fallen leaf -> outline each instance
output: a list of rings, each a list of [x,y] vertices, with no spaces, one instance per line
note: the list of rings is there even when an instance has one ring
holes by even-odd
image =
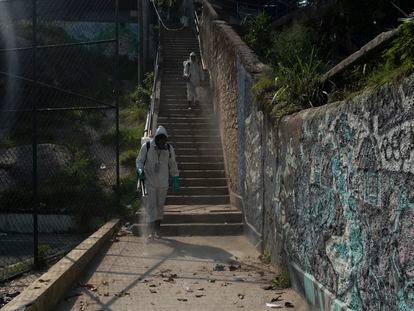
[[[150,293],[154,294],[158,292],[154,289],[150,289]]]
[[[264,290],[273,290],[274,289],[273,285],[265,285],[260,287]]]
[[[241,269],[241,264],[232,264],[229,266],[229,270],[231,271],[235,271]]]
[[[189,300],[186,298],[177,298],[177,300],[182,302],[186,302]]]
[[[285,302],[285,307],[288,308],[294,308],[294,305],[293,304],[289,302]]]
[[[204,288],[200,287],[202,288],[198,288],[197,290],[202,291],[204,291]]]
[[[238,296],[240,299],[244,299],[245,297],[245,295],[243,294],[238,294]]]
[[[48,282],[52,281],[50,280],[52,279],[39,279],[39,282],[43,283]]]
[[[276,298],[272,298],[271,302],[273,303],[274,302],[280,301],[281,299],[281,295],[277,296]]]
[[[195,296],[196,298],[200,298],[207,295],[202,294],[196,294]]]

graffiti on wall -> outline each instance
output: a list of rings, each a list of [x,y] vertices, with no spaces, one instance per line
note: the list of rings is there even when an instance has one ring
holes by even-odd
[[[275,209],[285,209],[287,229],[286,249],[291,258],[351,308],[357,310],[393,310],[414,311],[414,119],[411,112],[414,106],[401,101],[393,105],[395,118],[388,118],[389,122],[379,121],[378,112],[389,107],[375,107],[361,103],[354,110],[352,105],[323,113],[305,116],[300,137],[292,144],[292,135],[283,132],[279,144],[279,158],[278,179],[281,186],[275,194],[280,200]]]

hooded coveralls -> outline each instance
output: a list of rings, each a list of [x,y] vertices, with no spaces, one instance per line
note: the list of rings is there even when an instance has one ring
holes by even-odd
[[[146,198],[145,210],[146,218],[146,222],[150,223],[163,219],[164,207],[169,185],[169,176],[179,176],[174,148],[170,145],[170,149],[160,150],[155,143],[155,138],[150,141],[150,147],[147,152],[147,147],[146,143],[142,145],[140,152],[136,160],[136,165],[137,169],[142,169],[145,173],[145,185],[148,194]],[[167,132],[164,127],[160,127],[157,129],[155,137],[162,134],[168,137]]]
[[[197,92],[197,88],[200,84],[201,78],[200,67],[196,60],[194,63],[191,59],[187,59],[189,60],[184,61],[183,66],[184,64],[183,76],[189,76],[189,80],[187,82],[187,100],[189,101],[198,100]]]

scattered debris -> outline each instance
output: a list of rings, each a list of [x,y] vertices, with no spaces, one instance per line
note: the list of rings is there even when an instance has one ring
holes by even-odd
[[[196,298],[200,298],[207,295],[203,294],[196,294],[195,296]]]
[[[150,289],[150,293],[154,294],[158,292],[154,289]]]
[[[109,296],[109,292],[107,292],[103,294],[106,298],[107,297]]]
[[[230,282],[225,282],[220,285],[223,287],[227,287],[228,285],[232,285],[232,283]]]
[[[208,281],[211,283],[215,283],[217,281],[214,279],[209,279]]]
[[[44,279],[40,278],[39,281],[39,282],[44,283],[50,282],[52,280],[50,279]]]
[[[216,264],[216,266],[212,269],[215,271],[225,271],[225,266],[221,264]]]
[[[185,290],[187,292],[192,293],[193,291],[190,287],[186,287]]]
[[[281,301],[281,297],[283,296],[280,295],[275,298],[272,298],[271,302],[274,303],[272,302],[276,302]]]
[[[153,284],[149,285],[149,287],[157,287],[157,285],[156,284]]]
[[[189,300],[186,298],[177,298],[177,300],[182,302],[186,302]]]
[[[14,291],[16,292],[11,292],[10,294],[10,292],[6,294],[7,297],[12,299],[18,296],[20,293],[19,291]]]
[[[273,308],[283,308],[283,306],[279,304],[270,303],[266,303],[266,307]]]
[[[115,296],[120,297],[128,296],[131,294],[128,292],[122,291],[120,292],[115,294]]]
[[[234,276],[234,281],[239,282],[244,282],[244,278],[240,276]]]
[[[202,287],[197,289],[199,291],[204,291],[204,288]]]
[[[246,297],[245,296],[244,294],[240,294],[239,292],[238,297],[238,298],[242,300]]]
[[[263,289],[264,290],[274,290],[274,285],[265,285],[260,287]]]
[[[88,283],[86,284],[80,284],[80,286],[85,288],[91,291],[97,292],[95,291],[97,291],[97,287],[96,289],[95,285]]]
[[[288,302],[285,302],[285,307],[288,308],[294,308],[295,307],[292,303]]]
[[[237,264],[232,264],[229,266],[229,270],[232,271],[240,270],[241,268],[241,264],[239,263]]]

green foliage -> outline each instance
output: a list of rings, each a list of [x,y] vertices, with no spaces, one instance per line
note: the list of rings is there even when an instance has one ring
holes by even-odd
[[[384,54],[385,62],[386,60],[385,66],[387,69],[391,69],[402,66],[409,66],[414,64],[414,22],[412,22],[401,25],[401,34],[394,40],[392,46]]]
[[[132,205],[132,210],[137,211],[141,206],[141,202],[137,195],[136,189],[137,183],[137,178],[135,172],[132,173],[126,176],[121,180],[120,189],[120,197],[121,205],[124,206]]]
[[[137,86],[137,88],[130,94],[129,95],[128,102],[130,103],[134,103],[136,106],[141,107],[149,107],[151,100],[152,89],[154,80],[154,76],[153,72],[151,72],[146,74],[142,84]]]
[[[318,47],[317,51],[319,51],[319,47],[322,46],[323,38],[319,39],[313,28],[299,24],[295,24],[281,32],[273,33],[269,35],[272,36],[272,46],[267,59],[268,63],[274,67],[281,66],[285,67],[294,66],[299,58],[304,63],[312,61],[316,54],[316,47]]]
[[[38,253],[37,251],[38,259],[38,267],[36,268],[43,268],[47,267],[47,260],[52,250],[50,246],[46,244],[40,244],[38,247]]]
[[[298,111],[302,109],[320,105],[324,103],[324,98],[319,80],[321,73],[325,70],[326,66],[316,48],[318,46],[317,37],[313,30],[301,25],[296,24],[280,33],[268,33],[267,36],[272,38],[272,45],[266,56],[266,62],[272,66],[272,70],[267,71],[262,74],[254,88],[254,92],[258,100],[264,101],[266,110],[274,117],[278,119],[284,116]]]
[[[141,123],[134,127],[127,127],[119,130],[119,139],[121,150],[126,151],[136,148],[139,145],[144,132],[144,124]],[[114,145],[116,142],[116,132],[115,128],[109,128],[105,134],[101,136],[101,143],[108,145]]]
[[[317,54],[314,49],[311,49],[310,53],[305,57],[299,54],[295,55],[296,51],[292,51],[296,61],[286,66],[280,63],[276,70],[277,70],[276,85],[277,90],[274,95],[273,100],[276,110],[279,103],[285,106],[290,103],[295,105],[300,109],[307,108],[320,105],[323,98],[322,95],[322,89],[319,80],[322,63],[317,56]]]
[[[138,151],[134,150],[126,150],[120,154],[120,163],[129,167],[133,167],[135,165],[135,161],[138,154]]]
[[[412,22],[399,26],[403,29],[400,34],[391,44],[386,50],[377,55],[372,55],[369,61],[361,65],[357,65],[352,68],[347,70],[342,76],[343,78],[336,84],[335,88],[330,97],[330,101],[342,100],[356,95],[368,88],[377,88],[387,83],[394,81],[411,73],[414,69],[414,23]]]
[[[265,70],[260,76],[257,82],[253,87],[253,91],[257,99],[262,100],[266,100],[268,96],[269,93],[275,90],[276,86],[275,85],[275,75],[272,69],[268,70]]]
[[[272,282],[274,288],[277,289],[285,289],[291,287],[291,282],[288,269],[285,267],[284,267],[278,276],[275,277]]]
[[[272,29],[270,17],[266,13],[262,13],[250,19],[247,24],[247,33],[244,38],[247,43],[257,54],[261,59],[266,59],[267,56],[272,45],[272,39],[271,37]]]

